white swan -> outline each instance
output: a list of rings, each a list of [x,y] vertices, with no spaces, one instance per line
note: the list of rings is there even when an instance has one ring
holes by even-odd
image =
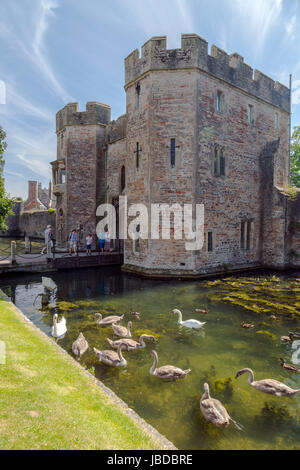
[[[201,322],[197,320],[193,319],[191,319],[184,321],[182,319],[182,314],[180,310],[176,309],[175,308],[172,312],[173,314],[177,314],[178,316],[178,324],[179,324],[188,328],[198,329],[203,327],[206,323],[207,322]]]
[[[58,338],[64,335],[67,331],[66,322],[66,320],[63,316],[60,322],[57,322],[58,315],[56,314],[54,314],[53,319],[53,325],[51,331],[51,333],[53,337]]]

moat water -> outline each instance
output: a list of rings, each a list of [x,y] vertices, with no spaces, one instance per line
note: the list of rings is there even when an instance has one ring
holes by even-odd
[[[82,364],[109,387],[140,415],[174,443],[179,449],[300,449],[300,393],[291,398],[279,398],[259,392],[248,385],[246,375],[235,380],[236,371],[247,366],[255,371],[255,379],[274,378],[294,388],[300,388],[300,375],[281,368],[279,361],[281,356],[290,364],[295,356],[292,344],[282,344],[280,337],[298,329],[298,308],[300,304],[300,272],[278,277],[264,273],[229,278],[225,281],[211,281],[175,282],[146,280],[122,274],[119,269],[106,268],[54,273],[50,275],[58,286],[55,301],[58,307],[53,311],[41,310],[41,297],[37,295],[43,292],[40,275],[34,275],[1,279],[0,286],[35,324],[49,336],[52,323],[52,314],[56,311],[66,317],[68,332],[59,344],[71,354],[71,345],[81,330],[91,346],[81,360]],[[137,339],[142,332],[150,332],[159,340],[155,345],[148,343],[145,349],[123,353],[128,362],[127,368],[111,368],[99,363],[92,348],[110,349],[106,339],[113,337],[111,327],[100,328],[92,317],[95,312],[106,314],[126,314],[122,324],[127,324],[132,309],[141,313],[140,320],[133,319],[132,338]],[[205,422],[198,406],[205,381],[209,382],[212,396],[221,400],[233,418],[245,427],[242,433],[231,424],[227,429],[219,429]],[[169,364],[192,370],[185,380],[165,382],[148,374],[152,363],[150,352],[154,347],[157,351],[160,365]],[[207,322],[203,330],[190,330],[178,325],[175,317],[170,312],[175,308],[181,309],[184,319],[194,318]],[[248,330],[241,327],[242,321],[251,322],[256,326]],[[210,310],[207,315],[195,312],[197,308]],[[270,319],[270,313],[276,313],[277,319]],[[73,304],[58,304],[63,301]]]

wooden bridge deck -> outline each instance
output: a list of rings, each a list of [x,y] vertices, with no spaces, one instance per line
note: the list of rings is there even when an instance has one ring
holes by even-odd
[[[121,265],[123,264],[123,253],[117,252],[107,252],[101,253],[94,252],[91,256],[87,256],[85,253],[81,253],[71,256],[65,253],[55,253],[54,259],[49,262],[45,255],[33,254],[28,254],[16,255],[16,263],[12,264],[10,257],[0,260],[0,274],[18,272],[45,272],[69,269],[78,269],[86,267],[95,267]]]

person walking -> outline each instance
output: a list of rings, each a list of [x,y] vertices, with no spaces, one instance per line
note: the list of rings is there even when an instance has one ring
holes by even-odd
[[[92,247],[92,244],[93,238],[91,233],[90,232],[86,238],[86,251],[87,255],[92,255],[91,251]]]
[[[44,232],[44,242],[45,244],[43,248],[42,249],[41,254],[45,254],[45,250],[47,251],[48,242],[50,242],[51,246],[51,248],[53,247],[52,234],[52,229],[51,225],[47,225],[47,226]]]
[[[72,256],[72,252],[73,250],[74,254],[77,254],[77,234],[76,229],[74,229],[70,232],[68,242],[69,240],[69,252],[70,256]]]

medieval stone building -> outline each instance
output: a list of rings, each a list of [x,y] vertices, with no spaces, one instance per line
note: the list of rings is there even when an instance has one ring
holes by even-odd
[[[184,239],[154,239],[124,240],[124,269],[146,275],[171,276],[190,276],[262,266],[280,268],[298,263],[295,255],[299,246],[299,201],[290,201],[286,188],[289,184],[289,147],[290,93],[289,89],[246,64],[238,53],[229,55],[214,45],[208,55],[208,43],[196,34],[184,34],[181,40],[181,49],[166,49],[166,37],[153,37],[142,46],[141,57],[136,49],[125,60],[126,114],[114,121],[110,120],[110,106],[95,102],[87,102],[86,111],[80,113],[77,103],[68,104],[56,115],[57,149],[57,160],[53,163],[53,191],[57,198],[56,234],[58,242],[63,246],[71,229],[78,228],[84,236],[89,231],[95,234],[97,206],[103,202],[112,202],[117,207],[119,195],[127,195],[129,205],[142,202],[150,211],[150,204],[205,204],[205,242],[202,250],[186,251]]]
[[[52,193],[52,184],[53,183],[49,182],[49,188],[43,188],[41,183],[39,183],[36,181],[28,181],[28,197],[24,204],[23,211],[27,212],[28,211],[35,211],[46,210],[51,207],[51,208],[55,208],[55,198]]]

